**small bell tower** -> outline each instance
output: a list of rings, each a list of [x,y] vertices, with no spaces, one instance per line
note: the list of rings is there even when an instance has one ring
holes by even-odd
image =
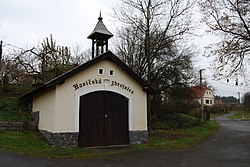
[[[108,31],[102,20],[103,18],[101,16],[101,11],[99,16],[97,24],[94,30],[93,31],[87,38],[92,39],[92,59],[96,56],[98,56],[108,51],[108,39],[112,37],[114,35],[109,31]],[[104,50],[105,48],[105,52]]]

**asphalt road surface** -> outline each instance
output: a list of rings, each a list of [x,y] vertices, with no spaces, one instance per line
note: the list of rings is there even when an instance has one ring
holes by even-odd
[[[221,127],[219,131],[212,137],[200,144],[186,151],[172,150],[174,151],[166,150],[149,150],[128,152],[116,155],[112,155],[90,159],[74,160],[64,160],[52,159],[36,158],[13,154],[0,151],[0,167],[78,167],[82,166],[85,167],[89,166],[100,167],[156,167],[224,167],[250,167],[250,121],[232,120],[227,119],[225,115],[216,119],[219,123]]]
[[[213,137],[199,145],[193,148],[186,152],[185,158],[181,162],[180,166],[191,167],[250,167],[250,121],[232,120],[225,118],[232,113],[216,118],[220,125],[220,129]]]

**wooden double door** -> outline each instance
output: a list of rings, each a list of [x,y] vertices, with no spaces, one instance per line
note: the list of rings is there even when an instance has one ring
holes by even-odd
[[[128,133],[128,99],[121,95],[113,92],[105,91],[97,91],[84,95],[80,97],[80,106],[79,135],[78,142],[80,147],[102,146],[119,145],[129,144]]]

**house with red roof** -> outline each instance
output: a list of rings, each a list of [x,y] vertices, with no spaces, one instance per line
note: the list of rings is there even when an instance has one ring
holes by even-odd
[[[214,105],[215,103],[215,97],[211,89],[210,89],[205,85],[201,85],[203,86],[195,86],[191,87],[192,92],[193,90],[193,95],[194,99],[198,101],[200,105],[201,103],[201,98],[203,101],[204,106],[210,106],[210,107]]]

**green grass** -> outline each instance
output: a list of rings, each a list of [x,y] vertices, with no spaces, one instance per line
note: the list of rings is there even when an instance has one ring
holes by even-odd
[[[2,131],[0,135],[0,150],[3,150],[26,155],[35,157],[56,158],[89,158],[104,155],[111,154],[115,154],[124,150],[117,150],[119,149],[114,150],[100,151],[100,149],[81,148],[75,149],[67,149],[53,146],[49,144],[48,143],[38,132],[32,131]]]
[[[24,86],[16,85],[9,85],[6,87],[0,87],[0,120],[9,121],[24,121],[29,120],[31,119],[31,115],[28,112],[24,105],[20,104],[18,100],[19,97],[30,91],[34,89],[33,87]]]
[[[152,125],[152,129],[167,129],[165,130],[178,129],[189,128],[193,127],[197,125],[200,125],[201,122],[197,120],[193,117],[185,114],[171,113],[166,113],[159,118],[153,121]]]
[[[138,145],[135,147],[142,148],[156,148],[161,149],[159,148],[178,149],[186,149],[203,141],[208,137],[212,135],[218,129],[218,125],[216,122],[212,121],[210,122],[204,123],[200,126],[195,127],[186,129],[165,130],[161,129],[162,130],[153,130],[149,133],[150,137],[150,138],[149,142],[144,144]]]
[[[215,122],[211,121],[212,122],[204,123],[200,126],[186,129],[168,130],[153,130],[149,132],[149,141],[146,143],[130,146],[121,149],[119,148],[88,148],[66,149],[62,148],[53,146],[48,143],[38,132],[34,131],[2,131],[0,134],[0,150],[3,150],[35,157],[58,158],[72,158],[76,159],[81,158],[89,158],[93,157],[106,155],[111,154],[116,154],[124,152],[133,150],[150,149],[185,149],[190,147],[201,142],[215,132],[218,126]]]
[[[34,88],[34,87],[27,86],[15,85],[9,85],[6,87],[1,87],[1,84],[0,86],[0,96],[3,97],[13,97],[17,98],[35,89]]]
[[[228,117],[228,118],[233,119],[239,119],[246,120],[250,120],[250,112],[242,111],[238,111],[234,113],[234,115]]]
[[[210,114],[210,118],[213,119],[215,118],[223,115],[228,113],[230,112],[225,113],[227,112],[220,112],[218,113],[212,113]]]
[[[19,104],[18,100],[19,99],[15,98],[0,97],[0,120],[5,120],[9,121],[14,120],[29,120],[31,119],[31,115],[28,113],[27,112],[23,106]]]

